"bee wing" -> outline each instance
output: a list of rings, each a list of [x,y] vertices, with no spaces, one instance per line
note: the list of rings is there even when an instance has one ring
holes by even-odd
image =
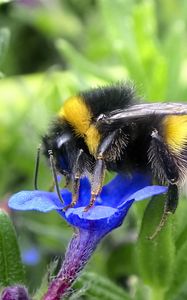
[[[145,118],[152,115],[186,115],[187,113],[187,104],[177,103],[153,103],[149,104],[147,103],[145,104],[139,104],[130,106],[125,109],[121,110],[118,110],[111,112],[111,114],[104,117],[103,119],[104,123],[107,122],[105,123],[111,124],[120,121],[124,121],[138,118]]]

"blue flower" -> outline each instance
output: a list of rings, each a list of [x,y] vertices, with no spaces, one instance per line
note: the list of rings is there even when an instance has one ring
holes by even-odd
[[[86,212],[84,211],[84,207],[88,205],[90,198],[90,184],[87,178],[81,179],[80,188],[79,199],[75,207],[70,208],[66,211],[62,211],[64,207],[71,203],[72,193],[66,189],[61,190],[62,197],[64,200],[64,204],[61,203],[56,193],[36,190],[34,191],[22,191],[12,196],[9,201],[9,207],[18,210],[37,210],[41,212],[48,212],[52,210],[57,210],[62,217],[72,226],[84,229],[97,230],[101,230],[105,234],[116,227],[120,226],[130,207],[134,201],[138,201],[152,196],[158,194],[166,192],[167,188],[163,186],[156,186],[150,185],[150,179],[141,174],[136,174],[132,177],[130,177],[119,175],[117,175],[111,182],[104,186],[100,195],[97,199],[95,205],[91,209]]]
[[[22,252],[21,256],[22,258],[22,262],[27,265],[31,266],[35,266],[36,265],[40,262],[41,256],[40,252],[39,251],[36,247],[32,246],[34,247],[27,248],[29,249],[24,249]]]
[[[62,198],[64,199],[64,204],[61,203],[56,193],[36,190],[34,191],[23,191],[12,196],[9,201],[9,207],[15,209],[24,211],[29,210],[37,210],[41,212],[48,212],[55,209],[68,223],[77,228],[77,230],[70,242],[61,268],[55,279],[50,284],[48,290],[43,299],[46,300],[55,300],[59,299],[66,294],[82,269],[86,264],[101,239],[112,230],[121,225],[129,209],[134,201],[138,201],[155,195],[167,192],[167,187],[151,185],[150,178],[142,174],[134,174],[132,177],[128,176],[117,175],[111,182],[104,186],[100,195],[97,199],[95,205],[85,213],[84,209],[89,203],[91,192],[90,184],[87,178],[81,179],[78,202],[73,208],[69,208],[67,211],[63,211],[64,207],[71,203],[72,195],[66,188],[61,191]]]
[[[64,207],[71,203],[72,193],[66,189],[61,190],[62,197],[64,200],[64,204],[61,203],[56,192],[49,192],[37,190],[31,191],[22,191],[12,196],[9,201],[9,207],[18,210],[26,211],[29,210],[37,210],[41,212],[48,212],[56,209],[60,215],[70,224],[75,227],[85,229],[101,231],[105,234],[115,228],[120,226],[130,207],[134,201],[138,201],[167,191],[167,187],[150,185],[150,178],[140,174],[136,174],[131,177],[119,175],[116,176],[111,182],[104,186],[100,195],[97,199],[95,205],[91,209],[86,212],[84,211],[84,207],[88,205],[89,203],[91,193],[90,184],[87,178],[81,179],[79,197],[77,204],[73,208],[69,208],[67,211],[63,211]]]

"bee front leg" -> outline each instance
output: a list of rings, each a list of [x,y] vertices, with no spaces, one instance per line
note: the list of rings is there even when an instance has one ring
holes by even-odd
[[[98,195],[100,194],[103,184],[105,173],[105,169],[106,169],[104,160],[100,159],[99,158],[96,162],[92,179],[91,186],[91,196],[90,203],[85,207],[84,211],[88,211],[94,204]]]
[[[98,151],[96,159],[95,167],[94,168],[92,180],[91,185],[91,197],[89,205],[86,207],[85,207],[84,211],[88,211],[94,204],[98,195],[100,194],[102,188],[105,175],[106,166],[105,163],[105,153],[111,145],[116,134],[116,131],[114,131],[105,138],[104,139],[100,145]]]
[[[75,206],[77,202],[79,194],[80,180],[81,176],[80,165],[80,160],[84,150],[80,149],[77,155],[76,162],[75,160],[75,165],[73,169],[73,173],[72,188],[72,200],[70,204],[66,206],[63,210],[66,211],[67,209]]]
[[[169,215],[172,213],[174,213],[177,207],[178,203],[178,188],[177,183],[179,179],[179,172],[178,167],[174,159],[172,154],[170,152],[167,145],[164,143],[163,138],[159,135],[157,131],[156,130],[152,132],[152,138],[151,145],[149,151],[149,156],[153,172],[156,167],[156,172],[153,173],[160,173],[161,171],[161,176],[169,183],[168,187],[167,200],[166,200],[163,214],[159,224],[156,229],[152,236],[148,238],[151,239],[155,238],[165,224]]]

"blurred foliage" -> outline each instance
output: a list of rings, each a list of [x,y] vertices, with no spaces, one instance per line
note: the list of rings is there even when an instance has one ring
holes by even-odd
[[[26,266],[27,276],[31,291],[39,287],[42,275],[45,271],[46,265],[51,259],[63,254],[72,231],[55,213],[44,215],[37,213],[14,213],[9,211],[6,204],[10,194],[21,189],[32,189],[33,174],[36,148],[40,141],[40,136],[46,132],[48,126],[65,99],[81,90],[100,85],[118,81],[132,80],[136,85],[138,93],[148,101],[187,101],[187,2],[183,0],[117,0],[113,1],[107,0],[17,0],[12,1],[0,1],[0,134],[1,139],[0,148],[0,166],[1,174],[0,189],[2,202],[1,206],[9,212],[14,220],[19,236],[19,240],[22,251],[35,246],[41,255],[41,260],[37,266]],[[135,239],[139,230],[146,201],[136,205],[123,226],[106,238],[101,247],[95,254],[88,267],[92,272],[101,274],[126,289],[134,299],[149,299],[150,292],[140,279],[138,267],[136,263]],[[185,201],[181,201],[180,206],[175,215],[175,223],[173,237],[175,241],[177,263],[175,267],[171,287],[167,292],[168,299],[186,299],[187,289],[187,273],[179,270],[186,268],[187,205]],[[42,159],[40,169],[39,186],[44,189],[49,187],[51,182],[51,175],[47,164]],[[80,299],[97,299],[98,295],[93,295],[93,291],[86,288],[83,298],[79,294]],[[110,283],[106,280],[103,284],[108,287]],[[122,292],[118,290],[119,294],[126,299]]]

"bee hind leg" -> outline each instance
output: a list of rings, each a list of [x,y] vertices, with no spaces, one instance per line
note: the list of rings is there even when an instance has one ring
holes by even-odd
[[[177,185],[172,185],[170,184],[168,188],[167,199],[165,203],[164,210],[160,221],[154,232],[151,236],[148,237],[149,240],[153,240],[159,233],[162,229],[166,223],[169,216],[170,215],[175,212],[176,209],[178,204],[178,189]]]
[[[178,167],[166,144],[164,142],[162,138],[158,133],[157,131],[153,131],[152,136],[152,138],[150,150],[151,154],[150,156],[153,160],[152,167],[153,168],[161,169],[167,182],[169,183],[168,188],[167,197],[164,208],[163,214],[159,223],[155,231],[149,238],[151,240],[155,238],[162,229],[167,221],[168,218],[170,214],[175,213],[178,203],[178,188],[177,183],[179,179],[179,172]]]

